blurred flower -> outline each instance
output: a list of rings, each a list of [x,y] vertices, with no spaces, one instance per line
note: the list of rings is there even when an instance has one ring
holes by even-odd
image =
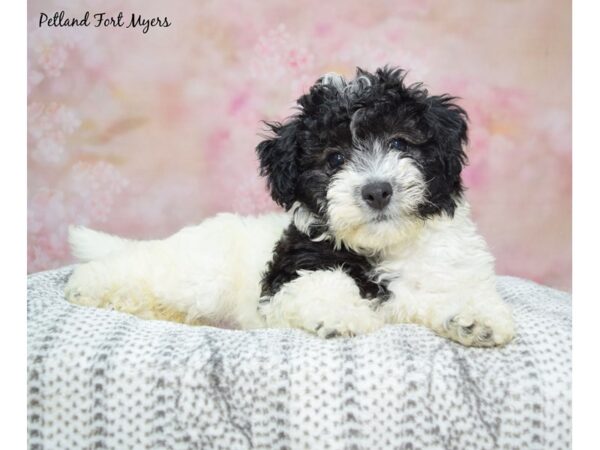
[[[306,48],[300,44],[298,38],[293,38],[288,32],[285,25],[279,24],[276,28],[272,29],[265,34],[259,37],[257,43],[254,48],[254,57],[252,61],[251,72],[255,77],[266,79],[273,81],[286,77],[290,77],[290,82],[292,76],[310,70],[314,60],[314,55]]]
[[[62,164],[66,161],[67,155],[67,151],[66,144],[68,136],[74,133],[81,126],[81,121],[75,111],[65,106],[54,103],[46,105],[36,102],[32,102],[28,108],[28,127],[30,155],[35,161],[41,164],[56,165]]]
[[[235,188],[233,194],[233,201],[231,207],[232,211],[240,214],[249,215],[254,215],[271,211],[278,209],[271,198],[266,187],[265,180],[256,175],[250,175],[239,182]]]
[[[64,162],[66,158],[66,150],[64,146],[56,140],[49,138],[39,139],[30,154],[34,160],[41,164],[58,165]]]
[[[113,166],[104,161],[93,163],[78,162],[73,165],[67,178],[67,190],[70,194],[72,205],[76,210],[79,218],[85,218],[89,221],[102,222],[106,221],[113,205],[128,184],[128,180]]]
[[[44,75],[39,71],[34,69],[30,69],[28,72],[28,95],[32,91],[34,87],[41,83],[44,78]]]
[[[30,32],[29,37],[29,48],[33,55],[33,63],[47,76],[52,77],[56,77],[60,75],[67,59],[72,45],[60,39],[65,35],[55,30],[51,30],[44,28],[36,28],[35,31]]]

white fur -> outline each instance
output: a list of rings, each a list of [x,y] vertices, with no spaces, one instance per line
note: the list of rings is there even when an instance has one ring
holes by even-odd
[[[367,76],[361,75],[352,80],[347,80],[340,74],[333,72],[329,72],[322,76],[319,82],[324,85],[331,85],[339,91],[346,94],[347,92],[354,93],[358,92],[366,88],[371,86],[371,81]]]
[[[347,85],[347,82],[343,76],[337,73],[333,72],[329,72],[321,77],[321,83],[324,85],[331,85],[335,87],[339,91],[344,91]]]
[[[261,277],[271,256],[273,248],[290,219],[286,214],[271,214],[258,217],[243,217],[232,214],[221,214],[196,226],[186,228],[166,239],[153,241],[130,241],[79,228],[70,229],[70,241],[75,255],[98,258],[76,268],[66,287],[66,297],[72,302],[85,305],[114,308],[146,318],[174,320],[189,323],[234,323],[243,328],[270,327],[297,327],[325,336],[335,333],[346,335],[359,334],[374,330],[386,323],[410,322],[425,325],[438,333],[467,345],[492,345],[507,343],[515,333],[510,309],[496,293],[492,257],[469,217],[468,205],[460,204],[453,219],[443,216],[417,222],[408,222],[401,233],[365,228],[364,233],[374,233],[378,238],[377,245],[386,257],[376,269],[381,280],[388,280],[392,298],[374,310],[360,296],[353,280],[341,270],[301,272],[299,277],[285,285],[262,309],[265,319],[257,312]],[[491,330],[492,339],[484,339]]]
[[[361,334],[378,329],[384,324],[383,318],[370,308],[368,303],[361,298],[358,287],[352,278],[340,269],[317,271],[300,271],[300,276],[284,285],[261,310],[266,315],[266,325],[272,327],[293,327],[316,333],[323,338],[333,335],[351,336],[357,334]]]
[[[299,202],[295,202],[291,207],[290,212],[294,225],[303,233],[307,234],[312,226],[317,224],[320,222],[317,216],[306,208],[303,204]]]
[[[478,234],[475,226],[469,217],[470,213],[468,204],[464,203],[459,205],[453,218],[442,216],[425,222],[412,236],[385,249],[386,258],[377,268],[379,279],[389,281],[388,289],[394,293],[393,298],[383,304],[380,310],[388,323],[410,322],[425,325],[438,333],[467,345],[483,345],[504,344],[514,337],[514,326],[510,307],[502,300],[496,290],[494,267],[494,261],[483,238]],[[487,330],[493,333],[489,343],[483,339]],[[466,335],[463,328],[470,326],[474,329]]]
[[[231,214],[220,214],[195,226],[185,228],[164,240],[131,242],[120,252],[113,252],[76,268],[66,287],[67,298],[75,303],[96,306],[110,307],[147,318],[164,318],[188,323],[209,322],[235,322],[243,328],[253,328],[265,325],[257,312],[257,303],[260,293],[259,281],[276,243],[289,220],[285,214],[272,214],[259,217],[242,217]],[[69,238],[75,252],[83,248],[100,247],[104,239],[103,234],[87,233],[76,233]]]
[[[103,257],[109,254],[123,249],[131,242],[122,238],[86,228],[82,226],[70,226],[69,231],[68,238],[72,253],[74,257],[82,261],[89,261]]]

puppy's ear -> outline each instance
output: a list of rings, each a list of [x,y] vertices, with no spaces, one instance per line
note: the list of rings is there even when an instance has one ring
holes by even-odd
[[[259,143],[256,149],[259,159],[261,176],[266,177],[271,196],[276,203],[288,210],[292,205],[295,199],[295,191],[298,174],[298,167],[297,158],[299,147],[297,139],[298,127],[298,120],[294,119],[290,122],[284,124],[273,122],[266,124],[274,136]]]
[[[465,110],[455,103],[456,98],[445,95],[429,98],[432,101],[431,108],[432,113],[436,115],[438,130],[445,146],[443,154],[448,165],[447,169],[452,177],[459,177],[464,165],[466,164],[467,159],[464,148],[468,142],[468,116]]]
[[[428,122],[437,138],[437,145],[434,153],[438,163],[432,166],[437,168],[436,173],[428,174],[430,179],[429,188],[432,203],[437,205],[437,209],[453,215],[457,201],[462,196],[463,188],[461,177],[462,170],[468,161],[464,149],[468,141],[468,116],[464,109],[454,103],[455,97],[444,95],[429,97],[427,114],[429,118]]]

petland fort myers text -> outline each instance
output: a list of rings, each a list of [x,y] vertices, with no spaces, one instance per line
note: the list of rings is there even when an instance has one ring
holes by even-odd
[[[91,13],[87,10],[81,17],[66,17],[65,11],[56,12],[51,16],[45,13],[40,13],[39,26],[54,27],[77,27],[132,28],[139,28],[145,35],[151,28],[158,27],[170,27],[172,24],[167,17],[160,17],[146,18],[139,14],[133,13],[129,15],[127,21],[123,12],[119,12],[116,16],[103,12]]]

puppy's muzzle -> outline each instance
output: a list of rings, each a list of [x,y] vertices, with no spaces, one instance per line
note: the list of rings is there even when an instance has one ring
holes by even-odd
[[[373,182],[362,187],[361,194],[363,199],[368,206],[375,210],[383,210],[390,202],[393,192],[392,185],[388,182]]]

